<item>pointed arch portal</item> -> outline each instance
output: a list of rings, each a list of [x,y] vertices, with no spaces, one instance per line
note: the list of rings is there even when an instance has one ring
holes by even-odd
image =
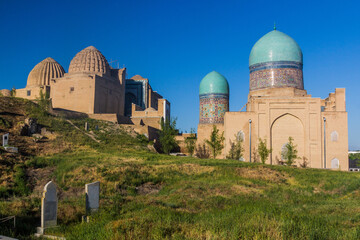
[[[272,150],[271,159],[271,164],[276,164],[276,159],[281,159],[281,154],[282,148],[288,141],[289,137],[292,137],[294,140],[294,144],[298,146],[296,148],[298,151],[298,156],[300,157],[304,156],[304,128],[302,123],[300,119],[295,116],[291,114],[285,114],[275,119],[271,126],[271,146]]]

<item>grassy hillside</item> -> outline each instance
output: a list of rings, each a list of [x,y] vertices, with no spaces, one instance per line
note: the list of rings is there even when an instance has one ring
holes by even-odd
[[[294,168],[283,166],[274,166],[227,160],[198,159],[187,157],[174,157],[154,153],[149,150],[147,141],[130,130],[108,123],[87,119],[71,119],[71,124],[66,119],[44,115],[34,104],[18,99],[0,98],[0,116],[8,122],[8,126],[0,125],[0,132],[9,131],[15,133],[17,122],[29,115],[37,117],[40,123],[53,132],[53,137],[40,142],[31,141],[31,137],[17,137],[21,144],[34,144],[31,151],[21,147],[21,155],[11,156],[1,152],[0,163],[0,216],[16,215],[18,226],[16,231],[5,225],[0,225],[0,234],[15,236],[21,239],[30,239],[40,221],[40,199],[42,188],[47,181],[52,180],[57,184],[59,199],[58,220],[60,227],[52,230],[52,234],[64,236],[68,239],[360,239],[360,177],[359,173]],[[100,212],[91,216],[89,223],[81,223],[81,216],[85,214],[84,184],[94,181],[101,181]],[[90,123],[91,136],[100,142],[95,141],[83,132],[83,127],[86,120]],[[7,106],[7,111],[1,108],[6,103],[14,102],[13,106]],[[95,130],[95,125],[99,125],[99,130]],[[80,129],[75,128],[72,123]]]

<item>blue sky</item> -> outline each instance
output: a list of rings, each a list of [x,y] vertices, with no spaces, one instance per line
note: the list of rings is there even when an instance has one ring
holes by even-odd
[[[0,0],[0,44],[1,48],[0,69],[0,89],[21,88],[25,87],[28,74],[35,65],[46,57],[52,57],[62,65],[67,72],[72,57],[85,47],[92,45],[99,49],[109,61],[114,61],[127,68],[128,77],[138,74],[150,79],[151,86],[171,102],[172,115],[178,118],[177,125],[183,132],[197,127],[198,119],[198,89],[201,79],[210,71],[215,70],[227,77],[230,87],[230,111],[238,111],[246,103],[249,85],[248,57],[252,47],[258,39],[271,30],[275,20],[278,30],[286,33],[295,39],[302,49],[304,57],[304,84],[307,91],[314,97],[325,98],[338,87],[345,87],[349,127],[349,149],[360,149],[360,114],[359,110],[360,98],[360,13],[360,3],[356,1],[216,1],[159,0],[97,1],[32,1]]]

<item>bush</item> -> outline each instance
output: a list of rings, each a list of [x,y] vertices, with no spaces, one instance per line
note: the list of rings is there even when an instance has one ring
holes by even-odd
[[[242,138],[241,140],[240,136],[235,135],[235,140],[233,143],[230,139],[230,147],[229,154],[225,157],[228,159],[241,160],[239,159],[243,157],[243,155],[244,148],[242,146]]]
[[[196,149],[196,152],[195,156],[202,159],[205,159],[210,157],[210,152],[205,143],[201,144],[203,145],[199,144],[198,145]]]

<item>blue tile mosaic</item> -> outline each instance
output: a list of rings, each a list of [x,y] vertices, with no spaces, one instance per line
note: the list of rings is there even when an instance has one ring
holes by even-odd
[[[280,61],[278,62],[272,62],[257,64],[250,67],[250,91],[268,88],[293,87],[299,89],[304,89],[303,80],[302,64],[297,62]]]
[[[224,116],[227,111],[229,111],[229,95],[227,94],[201,94],[200,97],[200,123],[203,124],[224,123]]]

